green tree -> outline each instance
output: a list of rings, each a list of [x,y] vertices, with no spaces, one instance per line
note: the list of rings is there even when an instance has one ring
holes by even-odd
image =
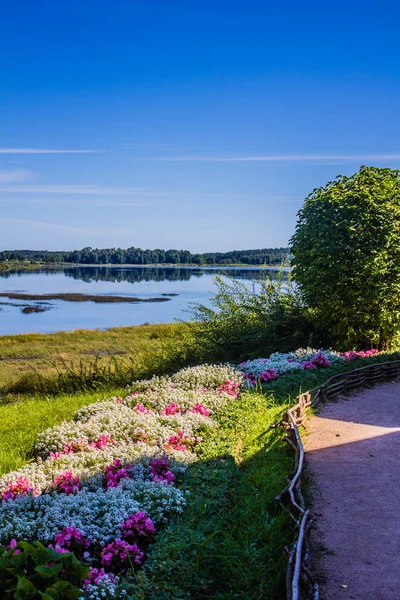
[[[306,199],[303,208],[299,211],[296,231],[291,241],[293,274],[308,305],[314,309],[317,322],[325,332],[326,340],[342,347],[364,347],[378,346],[382,348],[392,347],[400,331],[400,170],[362,166],[352,177],[339,176],[325,186],[314,190]]]

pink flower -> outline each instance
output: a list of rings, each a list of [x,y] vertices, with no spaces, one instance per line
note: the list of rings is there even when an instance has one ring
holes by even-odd
[[[116,397],[115,400],[116,403],[121,404],[123,403],[123,399],[120,397]]]
[[[175,475],[169,468],[169,463],[167,457],[161,458],[154,458],[151,462],[150,467],[151,469],[152,481],[157,482],[165,481],[167,484],[171,485],[175,479]]]
[[[8,487],[2,494],[1,499],[5,501],[14,500],[18,496],[27,494],[31,492],[35,495],[38,495],[38,491],[32,487],[27,478],[23,477],[19,477],[15,483],[9,482]]]
[[[67,442],[64,448],[63,453],[64,454],[72,454],[72,453],[84,451],[87,447],[86,443],[81,439],[77,439],[79,440],[73,440],[69,442]]]
[[[86,559],[91,556],[87,550],[90,546],[90,543],[79,530],[72,526],[65,528],[55,536],[55,550],[61,553],[72,552],[80,559]]]
[[[119,459],[114,459],[112,463],[105,467],[105,476],[107,489],[113,487],[113,488],[117,487],[122,479],[129,478],[129,473],[128,469],[132,467],[128,462],[124,467]]]
[[[166,406],[165,409],[160,414],[164,416],[169,415],[181,414],[181,410],[177,404],[173,402]]]
[[[12,539],[7,547],[8,550],[13,549],[17,547],[17,543],[16,539]],[[21,551],[20,549],[15,549],[14,554],[15,555],[16,555],[22,552]]]
[[[139,404],[135,406],[135,410],[138,412],[145,414],[151,414],[152,412],[152,411],[148,409],[142,404]]]
[[[184,434],[183,430],[178,430],[176,435],[170,436],[168,442],[165,446],[166,450],[170,449],[182,451],[187,451],[187,446],[193,446],[197,441]]]
[[[52,451],[50,454],[50,458],[53,458],[51,459],[56,460],[60,458],[63,454],[62,452],[58,451],[54,453]]]
[[[212,411],[208,409],[203,405],[198,403],[194,405],[191,412],[200,414],[204,416],[210,416],[211,412]]]
[[[111,438],[112,437],[108,434],[103,434],[105,435],[100,436],[97,440],[90,443],[89,446],[93,448],[99,449],[103,449],[103,448],[114,444],[115,440]]]
[[[130,541],[137,541],[137,538],[150,537],[156,534],[156,530],[152,521],[146,514],[147,513],[141,511],[127,517],[123,523],[121,524],[122,534],[125,539],[130,539]]]
[[[239,384],[236,382],[231,382],[230,380],[226,380],[225,384],[222,385],[217,388],[217,393],[220,394],[224,393],[236,399],[238,397],[239,389]]]
[[[88,585],[98,585],[105,579],[107,579],[114,583],[116,582],[116,576],[112,573],[106,573],[104,568],[99,569],[95,568],[91,568],[88,573],[88,577],[83,583],[85,590]]]
[[[81,488],[80,482],[78,477],[73,475],[72,471],[66,471],[55,477],[53,484],[57,492],[62,492],[68,495],[75,493]]]
[[[376,349],[371,349],[369,350],[365,350],[367,351],[362,350],[358,352],[353,350],[346,352],[341,353],[341,355],[345,360],[349,361],[354,360],[360,358],[367,358],[375,355],[380,352]]]
[[[107,567],[111,568],[115,571],[124,571],[133,564],[140,565],[143,558],[144,554],[135,543],[132,545],[124,540],[117,539],[110,543],[102,550],[101,557],[101,564]]]

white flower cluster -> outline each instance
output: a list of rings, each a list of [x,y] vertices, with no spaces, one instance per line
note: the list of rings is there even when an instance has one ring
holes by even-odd
[[[198,367],[184,369],[171,377],[155,377],[151,380],[139,382],[126,398],[104,399],[78,410],[72,421],[62,423],[39,434],[35,448],[38,458],[20,469],[0,478],[0,512],[0,542],[8,543],[12,538],[30,540],[38,539],[45,543],[53,542],[56,534],[66,527],[75,527],[91,542],[106,544],[120,534],[119,527],[128,514],[144,511],[156,525],[166,522],[172,514],[181,512],[185,505],[185,494],[173,484],[196,457],[192,449],[215,423],[210,416],[215,409],[234,399],[228,390],[219,388],[227,383],[243,384],[243,374],[228,365],[202,365]],[[153,460],[167,458],[169,481],[154,477]],[[116,483],[117,487],[106,487],[108,473],[112,470],[117,459],[124,474]],[[67,493],[66,488],[57,488],[57,481],[70,487]]]
[[[154,377],[148,380],[141,380],[133,383],[130,389],[131,392],[153,390],[177,388],[184,390],[199,390],[204,388],[210,391],[215,390],[227,381],[235,382],[241,385],[243,382],[243,375],[234,367],[228,364],[213,365],[203,364],[195,367],[190,367],[182,369],[170,377],[166,376],[162,377]]]
[[[81,487],[95,490],[103,485],[104,468],[116,459],[120,460],[122,464],[128,463],[134,466],[131,476],[137,479],[144,479],[149,478],[150,474],[149,464],[152,459],[164,457],[166,453],[157,446],[151,446],[142,442],[135,444],[124,442],[107,446],[102,449],[89,448],[82,452],[62,454],[55,460],[50,457],[43,461],[39,460],[28,464],[13,472],[0,477],[0,494],[6,490],[10,482],[15,484],[20,477],[26,478],[38,493],[51,493],[54,489],[53,483],[55,478],[63,473],[70,471],[79,478]],[[169,449],[168,454],[170,468],[176,476],[182,475],[186,469],[188,464],[195,460],[195,455],[189,451],[185,452]]]
[[[109,578],[105,577],[97,584],[89,584],[85,586],[84,593],[78,600],[111,600],[118,597],[121,597],[121,591],[117,591],[118,583],[120,578],[116,578],[115,582],[111,581]]]
[[[309,348],[301,349],[288,353],[281,353],[277,352],[270,355],[269,358],[260,358],[244,362],[237,366],[237,369],[246,374],[253,375],[260,379],[263,372],[273,369],[279,376],[289,371],[303,368],[304,363],[310,361],[318,355],[323,355],[331,364],[343,361],[344,360],[339,353],[329,350],[320,350]]]
[[[0,506],[0,523],[1,541],[8,542],[11,538],[30,540],[38,539],[49,544],[64,527],[75,527],[90,541],[104,545],[121,535],[120,525],[128,515],[142,510],[151,518],[155,525],[165,524],[171,515],[183,512],[185,505],[185,493],[174,486],[161,482],[140,481],[125,478],[118,487],[104,490],[99,488],[95,491],[83,489],[74,494],[43,494],[39,496],[23,495],[12,501],[2,502]]]
[[[83,420],[64,422],[39,434],[37,440],[35,448],[38,455],[45,459],[51,452],[62,451],[68,442],[79,440],[83,445],[87,445],[106,435],[110,436],[117,443],[123,442],[127,443],[142,441],[157,445],[162,448],[179,428],[187,435],[192,436],[214,424],[211,419],[202,415],[188,411],[184,414],[168,415],[162,415],[155,413],[145,414],[125,404],[119,404],[114,401],[96,403],[79,411],[84,416]]]

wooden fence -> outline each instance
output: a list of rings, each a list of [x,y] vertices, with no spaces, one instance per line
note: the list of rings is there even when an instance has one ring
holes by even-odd
[[[287,600],[303,600],[307,599],[320,600],[319,588],[310,571],[310,553],[308,539],[308,532],[312,521],[302,493],[302,477],[305,459],[305,454],[299,430],[305,423],[308,409],[357,387],[400,375],[400,360],[370,365],[332,376],[322,385],[298,396],[296,405],[288,410],[281,421],[276,426],[282,426],[286,431],[285,439],[295,453],[295,469],[288,477],[288,486],[277,496],[277,500],[287,507],[296,524],[297,534],[294,543],[286,549],[288,553],[288,561],[286,579]]]

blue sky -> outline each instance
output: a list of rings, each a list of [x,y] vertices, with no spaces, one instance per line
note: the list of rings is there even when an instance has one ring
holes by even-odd
[[[400,82],[398,28],[400,10],[394,1],[372,6],[362,2],[290,2],[194,0],[56,0],[5,0],[0,11],[0,248],[72,249],[85,246],[102,247],[185,248],[197,252],[286,245],[295,228],[296,214],[308,192],[340,174],[351,174],[363,163],[400,169]]]

